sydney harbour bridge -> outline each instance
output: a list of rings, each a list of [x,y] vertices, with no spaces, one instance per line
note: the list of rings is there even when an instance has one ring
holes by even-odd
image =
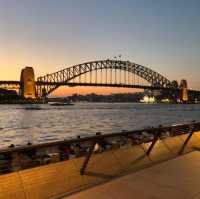
[[[9,89],[18,89],[20,94],[22,98],[35,98],[40,99],[46,97],[54,91],[61,86],[91,86],[112,87],[116,87],[133,88],[153,90],[168,91],[173,95],[173,93],[179,93],[180,99],[181,101],[186,102],[191,99],[200,99],[200,91],[188,89],[187,82],[186,80],[182,80],[179,85],[177,81],[171,81],[162,75],[155,71],[147,67],[128,61],[116,60],[112,60],[109,59],[105,60],[101,60],[88,62],[80,64],[65,68],[59,71],[39,77],[35,80],[34,72],[32,67],[27,67],[23,69],[21,73],[21,77],[20,81],[0,81],[0,88]]]

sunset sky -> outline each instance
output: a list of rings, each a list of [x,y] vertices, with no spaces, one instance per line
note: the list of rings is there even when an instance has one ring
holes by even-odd
[[[35,70],[36,76],[38,76],[57,71],[57,70],[87,61],[111,58],[122,53],[122,60],[129,60],[142,65],[147,66],[159,72],[171,80],[187,79],[189,86],[196,89],[200,89],[200,11],[200,0],[194,0],[107,0],[0,0],[0,80],[19,80],[20,76],[20,70],[25,66],[33,66]],[[58,90],[56,94],[60,94],[64,95],[79,91],[80,93],[95,92],[99,93],[126,92],[133,91],[129,89],[95,88],[83,88],[74,90],[66,88]]]

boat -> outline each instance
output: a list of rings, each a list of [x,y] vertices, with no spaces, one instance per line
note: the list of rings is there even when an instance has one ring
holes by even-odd
[[[54,106],[73,106],[74,104],[70,102],[55,102],[53,103],[49,103],[49,105]]]
[[[28,105],[30,106],[25,106],[24,109],[27,110],[41,110],[43,109],[39,106],[35,106],[31,105],[32,106]]]

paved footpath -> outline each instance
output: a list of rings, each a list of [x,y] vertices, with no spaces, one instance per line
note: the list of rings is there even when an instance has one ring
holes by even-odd
[[[116,179],[104,184],[91,188],[64,198],[67,199],[200,199],[200,152],[196,151],[177,158],[154,166],[132,174],[127,175],[123,177]]]

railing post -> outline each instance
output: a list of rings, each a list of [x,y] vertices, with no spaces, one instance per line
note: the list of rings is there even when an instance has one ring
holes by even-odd
[[[154,138],[151,144],[146,153],[147,156],[149,156],[158,139],[159,139],[160,133],[160,131],[159,131],[155,133]]]
[[[94,141],[92,144],[86,157],[80,170],[80,174],[83,175],[84,175],[86,169],[92,154],[94,150],[95,146],[97,142],[98,141]]]
[[[183,152],[189,141],[194,133],[193,127],[192,123],[189,127],[189,133],[188,131],[189,134],[182,146],[179,152],[179,154],[180,156]]]

